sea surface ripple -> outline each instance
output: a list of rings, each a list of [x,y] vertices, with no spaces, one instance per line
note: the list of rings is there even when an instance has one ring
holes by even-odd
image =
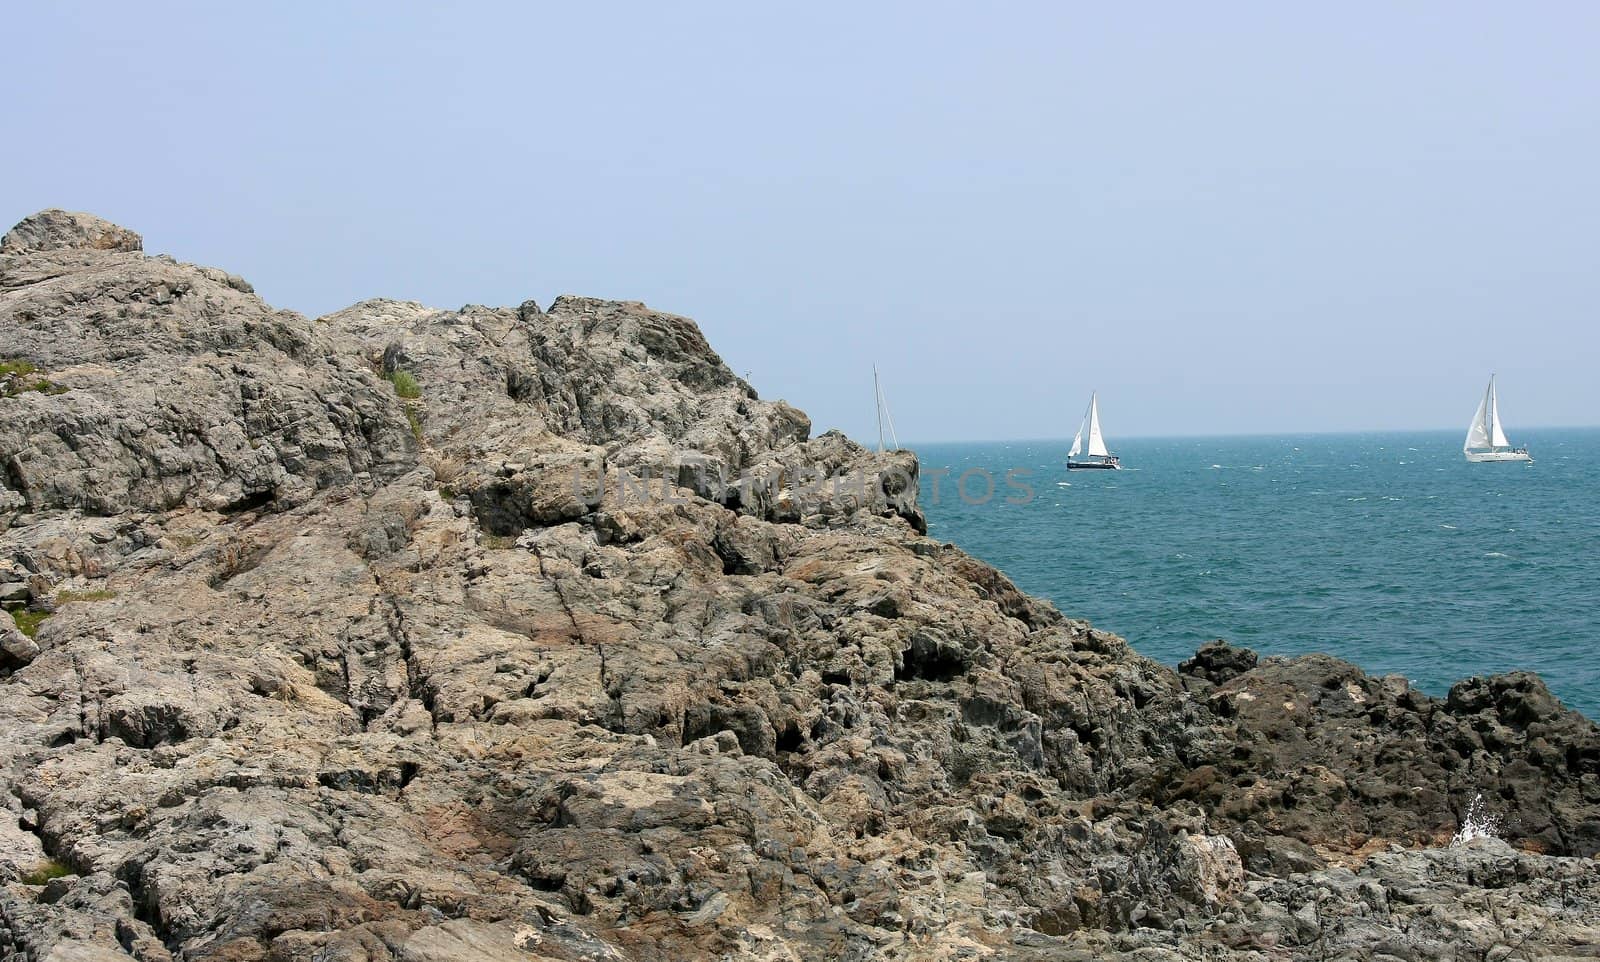
[[[1560,699],[1594,719],[1600,714],[1600,429],[1519,431],[1537,459],[1534,464],[1468,464],[1457,432],[1129,440],[1114,444],[1125,471],[1066,471],[1064,441],[945,443],[918,446],[930,536],[951,542],[1001,569],[1024,590],[1052,601],[1064,613],[1120,634],[1148,656],[1174,665],[1212,637],[1248,645],[1265,656],[1325,652],[1356,663],[1371,674],[1399,673],[1433,695],[1468,676],[1525,668],[1540,673]],[[1025,504],[1003,477],[1013,468],[1034,493]],[[993,498],[978,504],[987,489],[982,471],[997,481]],[[976,468],[963,485],[970,499],[957,494],[958,477]]]

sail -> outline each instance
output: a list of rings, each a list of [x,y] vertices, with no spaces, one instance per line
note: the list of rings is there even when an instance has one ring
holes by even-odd
[[[1068,455],[1069,460],[1082,452],[1082,443],[1086,427],[1088,427],[1090,412],[1086,410],[1078,429],[1074,436]]]
[[[1481,400],[1471,423],[1462,450],[1467,451],[1489,447],[1489,439],[1486,421],[1489,398],[1486,392],[1485,397]]]
[[[1498,408],[1497,394],[1494,384],[1495,379],[1491,378],[1488,394],[1488,420],[1490,444],[1493,448],[1510,447],[1510,443],[1503,430]]]
[[[1109,452],[1102,437],[1098,415],[1097,398],[1092,394],[1088,422],[1088,441],[1087,452],[1090,456],[1101,457],[1109,457]]]

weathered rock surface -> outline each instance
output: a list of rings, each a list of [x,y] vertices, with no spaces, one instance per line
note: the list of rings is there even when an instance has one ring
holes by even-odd
[[[53,209],[48,209],[27,217],[0,239],[0,254],[22,254],[79,249],[134,252],[142,250],[142,239],[138,234],[91,214]]]
[[[315,321],[265,306],[238,277],[139,253],[137,236],[87,216],[45,211],[7,235],[0,258],[0,358],[29,363],[45,388],[0,398],[0,603],[18,617],[0,636],[0,958],[25,960],[906,959],[1409,959],[1589,957],[1600,931],[1600,733],[1526,674],[1466,681],[1440,700],[1326,657],[1281,660],[1214,643],[1176,673],[1020,592],[995,570],[923,536],[914,457],[869,453],[734,378],[690,321],[635,304],[573,298],[503,309],[370,301]],[[1442,848],[1478,796],[1505,838]]]

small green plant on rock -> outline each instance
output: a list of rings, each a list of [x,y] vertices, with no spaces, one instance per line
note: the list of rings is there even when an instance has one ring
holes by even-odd
[[[11,616],[18,630],[30,638],[35,638],[40,624],[52,614],[48,611],[19,610],[11,612]]]
[[[36,375],[38,369],[32,362],[18,358],[0,359],[0,397],[14,397],[30,390],[53,395],[63,393],[68,389]]]
[[[397,396],[403,399],[416,399],[421,397],[420,387],[414,375],[407,371],[397,370],[388,375],[388,379],[393,386]]]
[[[74,874],[73,870],[67,865],[57,859],[49,859],[38,865],[30,872],[22,876],[20,880],[23,884],[33,886],[42,886],[54,879]]]
[[[421,396],[420,386],[413,374],[404,370],[396,370],[385,375],[393,386],[396,396],[408,402],[416,402]],[[415,439],[420,443],[423,439],[423,428],[415,403],[406,403],[405,408],[406,416]]]

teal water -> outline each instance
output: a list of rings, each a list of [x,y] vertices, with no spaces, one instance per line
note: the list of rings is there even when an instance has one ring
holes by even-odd
[[[1206,640],[1221,637],[1271,655],[1326,652],[1356,663],[1371,674],[1401,673],[1434,695],[1467,676],[1520,668],[1538,671],[1564,703],[1600,719],[1600,429],[1518,431],[1537,459],[1535,464],[1469,464],[1461,457],[1459,432],[1128,440],[1114,444],[1126,470],[1066,472],[1063,441],[919,445],[929,532],[1000,568],[1024,590],[1053,601],[1061,611],[1122,635],[1149,657],[1174,665]],[[1003,476],[1015,467],[1035,494],[1027,504]],[[996,479],[994,498],[979,504],[987,489],[984,471]],[[969,498],[957,496],[956,478],[972,469],[964,487]],[[934,495],[937,469],[948,469]]]

